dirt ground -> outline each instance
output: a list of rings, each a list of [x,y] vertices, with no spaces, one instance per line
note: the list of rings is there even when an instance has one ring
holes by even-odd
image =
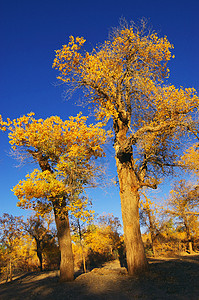
[[[73,282],[67,283],[59,283],[58,276],[58,271],[48,271],[40,273],[29,273],[17,278],[11,283],[0,283],[0,300],[17,300],[21,299],[34,300],[46,299],[50,300],[75,299],[87,299],[104,300],[112,299],[116,300],[137,299],[168,299],[173,300],[178,299],[195,300],[199,300],[199,255],[189,255],[170,259],[162,258],[149,260],[150,266],[149,272],[140,278],[128,276],[125,268],[120,268],[119,261],[110,262],[105,264],[102,268],[95,269],[85,274],[76,274],[76,278]]]

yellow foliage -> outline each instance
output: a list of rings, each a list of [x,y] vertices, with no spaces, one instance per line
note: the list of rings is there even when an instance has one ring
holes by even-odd
[[[64,154],[70,157],[81,157],[89,159],[92,156],[102,156],[104,153],[100,145],[106,141],[106,132],[101,128],[102,124],[98,123],[97,125],[90,124],[89,126],[86,125],[87,117],[82,116],[80,112],[76,117],[71,117],[66,121],[62,121],[60,117],[54,116],[48,118],[44,120],[40,119],[37,120],[33,117],[34,113],[31,113],[26,116],[21,117],[12,121],[2,122],[1,123],[4,129],[8,128],[10,143],[14,151],[18,147],[25,147],[25,149],[31,151],[32,148],[37,150],[42,149],[42,153],[50,156],[50,159],[54,159]]]
[[[101,46],[96,48],[91,53],[85,52],[85,55],[79,51],[81,47],[77,46],[73,37],[70,37],[69,45],[64,45],[61,50],[56,50],[56,55],[52,66],[60,72],[58,79],[65,82],[80,82],[89,89],[91,96],[91,101],[97,104],[98,108],[97,112],[100,119],[104,117],[108,119],[111,117],[116,118],[123,107],[122,103],[125,99],[118,99],[122,92],[128,96],[123,87],[128,87],[129,94],[133,93],[137,90],[143,90],[151,97],[143,103],[146,109],[150,109],[152,105],[157,105],[156,100],[160,102],[163,99],[152,99],[152,95],[155,87],[159,96],[162,97],[158,90],[160,86],[156,87],[154,83],[154,78],[160,81],[169,74],[169,69],[165,66],[172,56],[170,51],[173,47],[166,38],[168,37],[160,38],[154,33],[143,37],[141,32],[137,31],[132,27],[125,28],[115,35],[112,40],[105,41]],[[165,98],[167,98],[166,94],[171,94],[172,90],[167,91],[162,90],[165,94]],[[177,94],[178,90],[173,92]]]
[[[75,261],[81,263],[82,261],[82,253],[86,261],[89,265],[89,261],[95,260],[96,264],[101,259],[105,259],[115,258],[115,254],[117,254],[117,251],[123,241],[123,237],[120,237],[118,230],[121,227],[119,219],[114,217],[112,214],[99,216],[98,220],[97,224],[92,223],[86,225],[85,223],[81,225],[79,222],[76,230],[72,236],[73,244],[73,250],[75,258]],[[88,220],[91,221],[91,219]]]
[[[69,43],[57,51],[52,67],[59,71],[58,79],[71,85],[75,89],[83,86],[87,91],[87,101],[93,104],[97,119],[107,122],[111,117],[113,121],[113,128],[115,132],[115,147],[116,153],[122,153],[134,145],[140,161],[135,165],[140,188],[144,186],[156,187],[159,182],[154,177],[154,172],[165,173],[169,166],[175,165],[178,146],[178,140],[185,132],[190,131],[189,125],[196,120],[194,113],[198,114],[199,100],[195,88],[177,88],[173,85],[164,84],[164,80],[169,76],[168,62],[172,58],[171,51],[173,46],[166,37],[159,37],[156,33],[146,32],[145,23],[142,28],[137,28],[133,25],[123,25],[120,29],[116,29],[109,40],[104,41],[99,47],[95,47],[91,52],[82,51],[81,47],[85,41],[82,37],[82,42],[80,46],[74,37],[70,37]],[[151,170],[151,174],[147,173],[146,169]],[[151,165],[148,169],[146,164]],[[131,161],[134,159],[133,154]]]
[[[63,121],[59,116],[53,116],[46,119],[34,119],[34,112],[11,121],[3,122],[1,117],[2,128],[8,130],[10,142],[13,150],[23,158],[30,157],[39,164],[41,170],[35,169],[32,173],[27,175],[25,180],[21,180],[13,189],[14,193],[19,198],[18,206],[26,209],[31,208],[36,209],[41,215],[52,210],[52,208],[58,206],[62,207],[62,214],[70,210],[73,214],[83,214],[85,210],[85,218],[90,212],[86,208],[88,201],[76,196],[83,192],[83,186],[94,178],[95,164],[91,160],[105,155],[102,146],[106,140],[106,133],[101,123],[86,125],[87,118],[80,113],[75,117],[70,117],[69,120]],[[77,39],[78,43],[81,44],[83,40]]]
[[[181,159],[180,163],[184,166],[186,167],[193,172],[198,176],[199,176],[199,144],[197,143],[196,143],[185,152],[184,153]]]
[[[3,256],[0,262],[0,266],[1,274],[8,279],[8,272],[10,277],[10,280],[12,280],[12,272],[13,274],[16,268],[16,272],[23,271],[28,271],[29,263],[28,261],[37,261],[35,252],[32,244],[32,240],[29,235],[24,232],[23,223],[23,219],[20,217],[15,217],[11,215],[7,214],[3,214],[3,215],[0,219],[0,237],[1,235],[0,242],[1,242],[0,257]]]

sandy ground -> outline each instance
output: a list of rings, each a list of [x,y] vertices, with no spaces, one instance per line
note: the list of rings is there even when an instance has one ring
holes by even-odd
[[[67,283],[59,283],[58,276],[58,271],[48,271],[40,273],[32,273],[26,274],[16,279],[11,283],[0,283],[0,300],[12,300],[17,299],[37,300],[44,299],[48,300],[77,299],[83,299],[87,300],[94,299],[98,300],[109,299],[120,300],[133,299],[168,299],[173,300],[178,299],[195,300],[199,300],[199,255],[190,255],[171,259],[150,259],[150,267],[149,272],[140,278],[128,276],[125,268],[121,268],[118,261],[111,262],[106,264],[101,268],[95,269],[88,273],[80,275],[76,274],[76,278],[73,282]]]

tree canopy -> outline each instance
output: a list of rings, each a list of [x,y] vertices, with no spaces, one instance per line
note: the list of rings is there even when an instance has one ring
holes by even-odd
[[[67,202],[71,210],[75,210],[75,199],[81,207],[81,201],[71,195],[74,191],[81,195],[83,185],[88,184],[93,185],[94,172],[98,170],[91,158],[95,158],[105,155],[101,145],[106,141],[106,134],[100,124],[87,126],[86,123],[87,117],[83,117],[80,113],[77,117],[72,117],[67,121],[63,121],[57,116],[53,116],[45,120],[41,119],[38,120],[34,118],[34,114],[31,113],[26,116],[16,119],[12,121],[2,122],[9,132],[10,143],[18,158],[25,159],[30,159],[39,164],[41,170],[35,169],[32,173],[27,175],[25,180],[21,180],[13,189],[15,194],[19,200],[18,206],[25,208],[37,208],[41,213],[42,207],[45,211],[52,208],[51,204],[55,199],[62,198],[65,194],[66,198],[74,203]]]
[[[113,119],[113,125],[116,136],[123,134],[123,143],[115,141],[115,149],[118,156],[128,152],[128,148],[134,145],[139,161],[135,166],[136,173],[140,187],[155,184],[154,175],[159,171],[162,177],[162,171],[169,171],[176,158],[176,149],[178,145],[178,137],[184,133],[194,118],[193,114],[198,111],[199,101],[195,88],[177,88],[173,85],[164,84],[164,80],[169,76],[168,62],[171,58],[171,51],[173,47],[169,42],[166,36],[160,39],[156,33],[146,33],[145,28],[138,29],[124,26],[122,28],[114,31],[111,38],[92,50],[90,53],[81,49],[85,42],[84,38],[75,38],[71,36],[68,44],[61,49],[56,51],[53,67],[59,71],[58,79],[76,88],[84,88],[87,92],[87,102],[95,104],[96,116],[100,119]]]

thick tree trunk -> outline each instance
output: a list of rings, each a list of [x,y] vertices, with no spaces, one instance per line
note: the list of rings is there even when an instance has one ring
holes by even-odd
[[[71,239],[69,223],[69,219],[67,214],[62,215],[57,212],[55,208],[54,210],[55,214],[55,219],[59,244],[61,254],[60,271],[60,282],[63,282],[70,281],[74,280],[74,261],[73,256]]]
[[[123,166],[117,162],[118,174],[119,181],[120,185],[120,192],[122,213],[124,234],[126,249],[127,261],[128,271],[129,275],[145,272],[148,266],[144,250],[144,248],[141,236],[139,218],[139,196],[137,188],[136,188],[134,175],[131,169],[127,166]]]
[[[120,188],[120,193],[122,214],[124,235],[126,250],[127,261],[128,271],[129,275],[139,274],[147,270],[148,266],[147,260],[145,255],[144,248],[141,236],[139,218],[139,192],[138,194],[139,183],[137,178],[133,167],[133,163],[132,148],[130,147],[127,149],[124,148],[126,137],[126,129],[118,131],[115,141],[116,160],[117,170]]]
[[[40,240],[36,239],[37,249],[37,255],[39,260],[40,266],[40,270],[42,273],[43,269],[43,260],[42,253],[41,244]]]

